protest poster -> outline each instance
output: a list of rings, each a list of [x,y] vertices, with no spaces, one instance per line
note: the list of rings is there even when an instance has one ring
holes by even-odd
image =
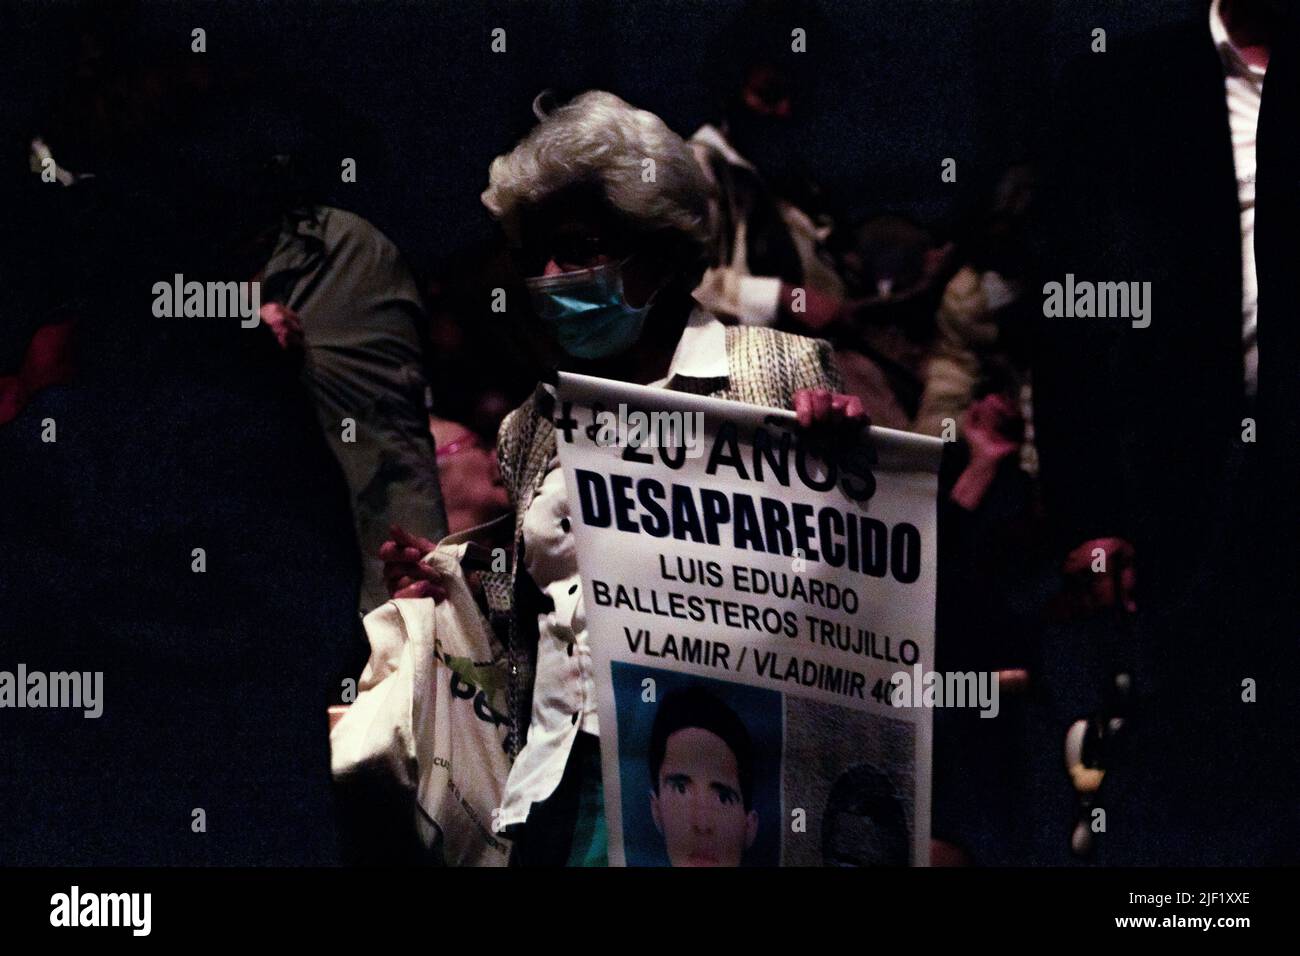
[[[792,412],[562,373],[557,394],[557,442],[573,520],[595,677],[611,865],[925,865],[928,861],[932,733],[931,712],[893,693],[897,673],[933,671],[936,566],[935,504],[941,441],[877,427],[832,439],[800,429]]]

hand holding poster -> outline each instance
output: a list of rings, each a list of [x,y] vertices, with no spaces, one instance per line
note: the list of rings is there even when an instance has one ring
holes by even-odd
[[[935,506],[940,441],[883,429],[830,441],[799,428],[793,413],[562,373],[556,434],[574,524],[596,679],[610,863],[617,865],[907,865],[928,861],[932,721],[928,708],[895,706],[894,674],[932,671],[935,587]]]

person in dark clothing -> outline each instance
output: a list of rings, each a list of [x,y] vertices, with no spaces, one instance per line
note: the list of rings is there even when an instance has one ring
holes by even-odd
[[[98,178],[71,184],[3,180],[21,199],[3,206],[20,214],[4,224],[0,282],[24,291],[0,300],[0,327],[31,331],[55,316],[76,323],[65,349],[69,372],[30,392],[0,434],[0,671],[99,673],[102,691],[97,718],[69,708],[0,708],[0,865],[293,865],[337,862],[325,710],[357,630],[358,572],[347,492],[295,373],[266,326],[242,327],[239,318],[154,318],[152,285],[179,272],[192,279],[251,280],[259,265],[259,217],[245,190],[261,173],[229,126],[216,125],[216,136],[190,139],[193,127],[141,130],[140,155],[168,155],[174,161],[130,175],[129,163],[105,164]],[[182,157],[166,148],[171,133],[190,146]],[[6,362],[22,353],[22,342],[5,339]]]
[[[1257,517],[1274,505],[1264,492],[1271,436],[1264,438],[1264,405],[1298,357],[1279,329],[1293,324],[1294,296],[1281,292],[1257,313],[1275,343],[1256,349],[1250,232],[1254,206],[1254,129],[1247,105],[1262,83],[1263,69],[1248,49],[1261,38],[1279,39],[1284,28],[1276,5],[1263,0],[1217,0],[1190,22],[1144,34],[1069,69],[1053,112],[1060,124],[1048,137],[1043,291],[1097,284],[1092,317],[1066,318],[1045,300],[1035,360],[1035,414],[1044,496],[1073,587],[1085,612],[1113,617],[1112,624],[1089,624],[1095,640],[1045,662],[1047,683],[1070,684],[1070,667],[1086,659],[1098,689],[1117,672],[1131,676],[1137,705],[1111,750],[1099,799],[1109,818],[1096,858],[1107,863],[1210,864],[1296,862],[1296,832],[1283,822],[1292,792],[1283,782],[1292,747],[1275,709],[1295,694],[1295,673],[1278,667],[1295,635],[1269,609],[1279,596],[1278,584],[1259,558],[1288,563],[1296,551],[1290,528]],[[1103,283],[1129,284],[1130,310],[1098,316]],[[1263,376],[1256,372],[1254,354],[1267,353]],[[1145,293],[1144,315],[1132,306]],[[1294,403],[1279,413],[1295,418]]]

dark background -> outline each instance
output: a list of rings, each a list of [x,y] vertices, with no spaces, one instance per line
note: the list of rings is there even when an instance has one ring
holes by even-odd
[[[532,99],[546,87],[567,93],[602,87],[660,115],[684,137],[717,114],[710,77],[735,52],[737,0],[639,0],[635,2],[478,2],[435,0],[415,2],[125,3],[103,0],[92,5],[101,33],[123,59],[189,55],[191,29],[207,30],[207,57],[287,71],[316,89],[331,152],[359,159],[357,183],[337,186],[331,200],[370,219],[392,238],[422,275],[458,248],[490,236],[493,225],[478,201],[491,158],[505,151],[533,124]],[[1027,157],[1054,77],[1073,56],[1087,52],[1093,27],[1106,28],[1109,42],[1156,24],[1201,15],[1200,0],[1140,3],[1100,0],[826,0],[820,6],[825,26],[810,32],[808,50],[818,76],[813,105],[790,140],[847,221],[885,210],[905,212],[928,223],[941,222],[981,196],[1007,165]],[[81,5],[43,0],[1,0],[0,22],[0,125],[39,129],[42,113],[79,54],[72,24],[88,22]],[[940,182],[940,162],[945,156],[958,159],[957,184]],[[491,30],[506,29],[507,53],[490,52]]]

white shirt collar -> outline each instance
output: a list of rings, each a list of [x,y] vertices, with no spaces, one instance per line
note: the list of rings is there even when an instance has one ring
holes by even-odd
[[[696,306],[691,314],[671,360],[666,381],[677,375],[696,378],[723,378],[729,376],[729,366],[726,348],[725,327],[713,314]]]
[[[1213,0],[1210,9],[1210,30],[1212,39],[1219,53],[1226,72],[1230,75],[1239,76],[1261,82],[1266,72],[1263,68],[1247,63],[1239,49],[1232,41],[1222,17],[1221,0]]]

